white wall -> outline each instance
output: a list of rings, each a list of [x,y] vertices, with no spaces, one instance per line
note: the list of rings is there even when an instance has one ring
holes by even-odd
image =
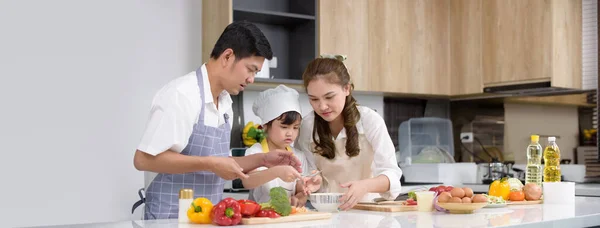
[[[574,160],[574,155],[573,150],[578,144],[578,107],[525,104],[514,104],[508,103],[504,105],[505,111],[505,117],[504,148],[505,160],[514,160],[518,164],[526,164],[527,160],[526,155],[526,149],[530,142],[530,134],[558,136],[557,143],[561,151],[561,158]],[[540,143],[544,148],[547,143],[547,137],[540,137]]]
[[[91,1],[65,0],[43,1],[15,1],[0,1],[0,103],[2,107],[0,114],[0,144],[2,148],[0,163],[2,182],[0,189],[0,227],[29,226],[129,220],[131,207],[137,199],[137,189],[143,186],[143,173],[134,169],[132,161],[133,153],[144,129],[153,94],[167,81],[194,70],[200,65],[201,45],[201,1],[117,0]]]

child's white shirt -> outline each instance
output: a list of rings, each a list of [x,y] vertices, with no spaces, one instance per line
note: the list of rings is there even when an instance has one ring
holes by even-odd
[[[293,194],[294,196],[296,185],[296,181],[290,182],[285,182],[279,178],[276,178],[262,185],[250,190],[249,199],[255,201],[259,203],[264,203],[269,201],[270,199],[269,193],[271,188],[277,187],[281,187],[285,188],[289,199]],[[301,161],[302,174],[306,175],[310,174],[312,170],[315,170],[314,165],[309,164],[304,153],[298,151],[292,147],[290,147],[295,156]],[[263,149],[261,143],[255,143],[251,148],[246,149],[245,156],[259,153],[263,153]],[[262,171],[268,169],[265,167],[260,167],[255,170],[258,171]]]

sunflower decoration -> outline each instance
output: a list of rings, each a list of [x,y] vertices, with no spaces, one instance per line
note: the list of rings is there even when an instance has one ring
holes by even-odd
[[[244,145],[249,146],[251,146],[258,142],[261,142],[266,136],[263,127],[259,124],[255,124],[251,121],[245,125],[245,126],[242,133],[242,137]]]

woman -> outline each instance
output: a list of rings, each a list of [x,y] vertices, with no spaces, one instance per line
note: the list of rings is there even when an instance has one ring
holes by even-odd
[[[341,200],[340,210],[348,210],[361,201],[375,198],[370,193],[378,193],[387,200],[394,200],[400,193],[400,178],[402,174],[395,157],[395,149],[384,121],[381,116],[368,107],[358,106],[352,94],[353,87],[348,72],[341,59],[337,58],[318,58],[309,63],[302,77],[309,101],[314,111],[304,117],[296,144],[297,149],[305,152],[309,162],[313,162],[321,173],[323,181],[319,192],[345,192]]]

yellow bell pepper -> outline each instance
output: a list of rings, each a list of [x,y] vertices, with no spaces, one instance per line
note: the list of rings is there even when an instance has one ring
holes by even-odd
[[[213,206],[212,202],[206,198],[196,198],[192,203],[190,207],[187,212],[187,215],[189,219],[192,223],[201,224],[211,224],[211,213]]]
[[[242,132],[242,137],[244,145],[249,146],[251,146],[258,142],[260,142],[265,136],[264,132],[259,124],[255,124],[251,121],[245,125],[245,126]]]
[[[488,194],[492,196],[502,197],[505,201],[509,199],[510,191],[510,185],[506,178],[501,178],[503,179],[496,180],[490,184],[489,190]]]

